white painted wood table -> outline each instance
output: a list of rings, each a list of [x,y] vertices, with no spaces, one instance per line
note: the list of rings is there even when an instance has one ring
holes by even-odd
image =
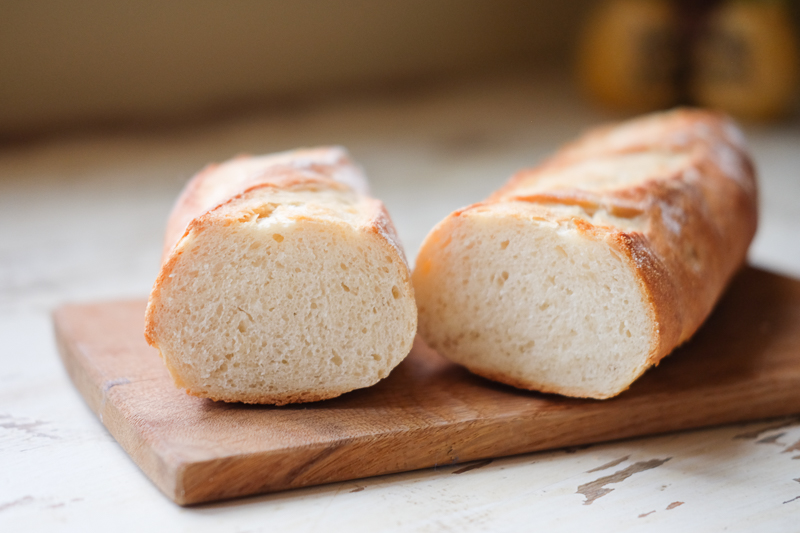
[[[563,80],[509,77],[429,89],[412,94],[352,99],[226,121],[194,128],[144,134],[95,135],[0,149],[0,531],[100,530],[241,531],[577,531],[623,531],[645,526],[653,531],[798,531],[800,513],[800,417],[756,422],[514,457],[347,482],[191,508],[175,506],[150,483],[85,405],[61,365],[54,345],[50,312],[61,303],[145,296],[157,272],[163,224],[171,204],[184,181],[207,162],[243,153],[265,153],[301,146],[334,143],[346,145],[369,172],[375,194],[385,200],[411,257],[430,227],[451,210],[483,198],[518,168],[531,165],[590,124],[613,118],[586,107]],[[750,255],[753,264],[800,279],[800,123],[748,128],[761,179],[761,225]]]

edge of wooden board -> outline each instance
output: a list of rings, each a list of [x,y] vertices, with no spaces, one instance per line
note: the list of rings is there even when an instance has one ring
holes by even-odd
[[[91,409],[136,463],[166,496],[182,506],[219,500],[496,457],[609,441],[763,418],[783,416],[800,412],[800,372],[774,372],[760,376],[750,389],[747,403],[741,399],[741,381],[690,385],[678,391],[656,387],[654,393],[638,386],[616,398],[602,401],[570,399],[516,391],[534,407],[527,410],[518,406],[525,404],[510,396],[516,407],[507,413],[484,416],[464,416],[453,421],[413,428],[385,430],[359,436],[340,436],[298,448],[272,449],[244,455],[219,456],[200,460],[166,451],[156,446],[143,428],[132,423],[120,409],[126,394],[146,394],[143,383],[116,383],[91,361],[80,342],[69,340],[69,315],[72,310],[94,308],[145,305],[139,301],[63,306],[53,314],[59,353],[71,378]],[[483,389],[505,394],[511,389],[482,380],[449,363],[456,378],[476,380]],[[441,357],[418,341],[410,358]],[[366,461],[364,457],[386,455],[386,461]],[[687,400],[704,408],[686,410]],[[556,405],[553,409],[534,409],[543,403]],[[800,284],[791,279],[793,292]],[[658,381],[647,375],[642,380]]]

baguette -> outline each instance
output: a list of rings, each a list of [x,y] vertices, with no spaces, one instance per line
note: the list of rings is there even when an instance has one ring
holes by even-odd
[[[711,311],[727,283],[744,260],[756,228],[756,185],[752,163],[746,152],[742,134],[728,118],[708,111],[679,109],[592,131],[538,167],[519,172],[485,201],[451,213],[431,231],[420,249],[413,277],[419,313],[419,333],[435,350],[479,375],[520,388],[597,399],[613,397],[628,388],[635,379],[692,336]]]
[[[281,404],[324,400],[382,380],[409,353],[416,330],[416,309],[408,265],[391,221],[382,203],[368,196],[366,179],[342,148],[319,148],[259,157],[244,157],[208,167],[187,183],[168,220],[161,270],[150,295],[146,315],[145,338],[159,351],[177,386],[196,396],[231,402]]]

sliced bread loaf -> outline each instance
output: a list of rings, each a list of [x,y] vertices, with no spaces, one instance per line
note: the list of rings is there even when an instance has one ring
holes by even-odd
[[[740,130],[725,116],[698,110],[676,110],[590,132],[535,169],[521,171],[486,201],[454,212],[434,228],[421,247],[413,276],[419,312],[420,335],[437,351],[479,375],[522,388],[580,397],[609,398],[625,390],[638,376],[692,336],[711,311],[728,281],[744,260],[756,227],[756,193],[753,167],[745,151]]]
[[[381,202],[367,196],[366,179],[340,147],[296,151],[264,157],[240,158],[205,169],[188,184],[169,218],[162,269],[151,293],[146,314],[146,338],[160,353],[177,385],[191,394],[216,400],[276,404],[322,400],[371,385],[385,377],[410,351],[416,329],[416,310],[408,266],[391,221]]]

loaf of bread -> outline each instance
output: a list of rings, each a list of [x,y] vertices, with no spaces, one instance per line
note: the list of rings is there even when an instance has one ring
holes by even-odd
[[[435,350],[479,375],[517,387],[578,397],[608,398],[621,393],[648,368],[692,336],[711,311],[730,278],[742,264],[756,228],[756,187],[753,167],[737,127],[726,117],[706,111],[685,109],[648,116],[588,133],[537,168],[521,171],[485,201],[452,213],[434,228],[421,246],[413,276],[419,313],[419,333]]]
[[[259,157],[243,157],[206,168],[188,183],[169,217],[161,270],[152,290],[147,307],[145,337],[159,351],[177,386],[194,395],[224,401],[277,404],[323,400],[382,380],[409,353],[416,332],[417,314],[408,265],[391,221],[381,201],[369,197],[364,176],[342,148],[319,148]]]

